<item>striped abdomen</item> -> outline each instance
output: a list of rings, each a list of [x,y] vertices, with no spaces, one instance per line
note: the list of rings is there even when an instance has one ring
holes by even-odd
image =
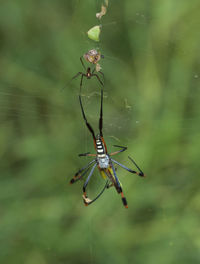
[[[96,140],[96,146],[97,154],[101,159],[101,157],[105,157],[105,153],[106,154],[104,146],[101,140],[99,139]]]

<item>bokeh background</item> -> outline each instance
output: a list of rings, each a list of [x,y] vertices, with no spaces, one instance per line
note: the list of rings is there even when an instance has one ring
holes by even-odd
[[[94,13],[99,12],[102,1],[92,0],[56,0],[23,0],[19,1],[1,0],[0,9],[0,185],[0,262],[6,264],[22,264],[118,263],[153,264],[200,263],[200,196],[199,192],[200,104],[199,86],[200,82],[200,4],[199,0],[165,1],[125,0],[109,0],[108,13],[102,19],[102,31],[99,44],[87,39],[86,32],[93,26],[99,24]],[[105,58],[100,61],[106,80],[104,91],[104,136],[110,152],[115,149],[111,146],[115,144],[128,146],[128,151],[116,156],[116,160],[132,168],[128,155],[132,156],[147,175],[145,179],[137,177],[120,168],[117,171],[129,204],[129,210],[123,207],[120,197],[112,187],[106,191],[98,201],[88,207],[84,206],[82,200],[82,181],[70,186],[69,181],[78,169],[84,166],[91,159],[77,157],[79,153],[94,151],[92,139],[82,119],[78,98],[80,78],[71,82],[71,78],[79,71],[83,70],[78,58],[91,48],[99,48]],[[97,133],[100,96],[100,84],[94,79],[83,81],[83,103],[89,120]],[[89,190],[91,195],[103,187],[97,170],[91,181]]]

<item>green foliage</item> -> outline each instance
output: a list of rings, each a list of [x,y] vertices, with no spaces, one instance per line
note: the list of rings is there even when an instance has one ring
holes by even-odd
[[[95,14],[100,11],[101,1],[77,0],[59,1],[22,1],[2,1],[0,11],[0,141],[1,171],[0,194],[1,207],[0,228],[0,263],[9,264],[13,263],[17,264],[98,263],[175,264],[200,263],[199,211],[200,203],[199,185],[200,107],[199,81],[200,77],[199,0],[172,1],[110,0],[107,14],[102,19],[103,28],[101,34],[100,51],[106,57],[100,61],[106,78],[104,105],[104,136],[111,153],[113,144],[128,145],[128,150],[115,158],[120,162],[131,167],[127,155],[132,156],[147,175],[146,179],[136,177],[119,168],[117,171],[129,204],[129,209],[124,209],[119,196],[111,187],[95,204],[85,208],[82,201],[82,182],[70,186],[68,183],[76,171],[88,162],[87,158],[79,158],[76,154],[93,151],[93,143],[83,121],[78,100],[79,80],[68,81],[78,72],[83,70],[79,57],[92,48],[97,48],[93,42],[89,41],[85,32],[97,22]],[[83,81],[83,101],[88,118],[97,131],[98,123],[100,84],[94,79]],[[97,171],[91,183],[91,191],[95,188],[101,188]]]
[[[98,25],[93,27],[87,32],[88,37],[92,40],[97,41],[95,42],[99,42],[99,38],[101,30],[101,26]]]

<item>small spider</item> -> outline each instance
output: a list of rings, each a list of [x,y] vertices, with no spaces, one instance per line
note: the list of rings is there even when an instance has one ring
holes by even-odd
[[[83,186],[83,200],[86,206],[96,201],[99,198],[106,188],[111,188],[109,187],[114,186],[117,192],[117,193],[121,194],[122,201],[125,208],[128,208],[127,201],[124,195],[122,190],[122,186],[116,174],[116,170],[113,164],[114,163],[131,173],[135,174],[141,177],[145,176],[142,171],[132,158],[128,157],[134,165],[135,165],[139,172],[138,172],[127,167],[110,157],[124,151],[128,148],[124,147],[115,145],[113,146],[117,147],[121,149],[112,153],[108,154],[106,144],[104,140],[102,131],[103,127],[103,90],[101,87],[101,105],[100,109],[99,128],[99,133],[96,137],[92,126],[88,122],[86,117],[84,111],[82,104],[81,95],[79,95],[79,98],[82,114],[88,129],[92,135],[96,152],[96,154],[85,153],[78,155],[81,156],[96,157],[85,166],[77,172],[70,182],[72,184],[77,181],[83,178],[83,176],[87,173],[93,163],[92,168]],[[96,167],[98,167],[100,173],[103,178],[107,180],[105,185],[101,192],[92,200],[88,198],[86,192],[86,188],[90,179],[93,174]]]
[[[87,73],[79,72],[71,79],[73,80],[79,76],[80,75],[81,75],[80,88],[80,92],[81,90],[83,81],[83,77],[86,77],[87,79],[91,79],[93,76],[97,78],[101,85],[104,86],[104,76],[103,71],[102,73],[99,69],[98,73],[100,73],[103,77],[103,82],[100,78],[96,72],[95,74],[95,70],[97,72],[96,68],[95,67],[92,71],[90,67],[87,68],[87,70],[83,62],[82,57],[80,57],[80,59],[81,63],[84,68],[86,72]],[[92,59],[91,58],[91,63],[96,64],[99,60],[101,58],[97,57],[96,56],[96,60],[95,57],[91,57]],[[86,60],[90,62],[89,59],[89,55],[85,55],[88,53],[84,54]],[[100,54],[99,56],[101,56]]]

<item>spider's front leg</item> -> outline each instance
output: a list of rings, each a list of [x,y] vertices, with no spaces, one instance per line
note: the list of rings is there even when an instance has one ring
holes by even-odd
[[[79,75],[83,75],[83,73],[81,72],[79,72],[73,77],[72,77],[71,81],[72,80],[76,79]]]
[[[86,70],[86,68],[82,59],[84,57],[82,56],[81,55],[80,60],[82,65],[85,70]]]
[[[136,171],[129,168],[124,165],[113,159],[111,159],[112,161],[113,162],[121,167],[126,170],[130,172],[131,173],[135,174],[141,177],[145,177],[146,176],[140,168],[130,156],[128,156],[128,157],[137,168],[139,171],[139,172]]]
[[[112,156],[125,151],[127,150],[127,147],[116,145],[112,145],[115,147],[122,148],[120,150],[113,152],[110,154],[108,155]]]
[[[93,74],[90,76],[95,76],[98,80],[103,87],[104,85],[104,84],[101,80],[97,74]]]

